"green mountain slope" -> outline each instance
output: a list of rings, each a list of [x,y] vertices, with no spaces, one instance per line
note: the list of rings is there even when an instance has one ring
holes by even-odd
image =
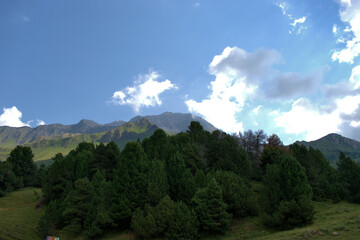
[[[79,123],[71,125],[54,124],[39,126],[35,128],[25,127],[16,128],[14,127],[0,126],[0,161],[6,160],[11,150],[17,145],[25,145],[31,147],[34,153],[34,160],[37,161],[50,159],[57,153],[61,153],[66,154],[77,146],[82,141],[97,143],[101,142],[106,143],[112,141],[116,142],[122,149],[128,141],[132,141],[141,140],[151,135],[156,129],[160,128],[170,134],[173,133],[185,132],[192,121],[198,121],[206,130],[211,132],[217,129],[204,119],[188,114],[166,112],[160,115],[140,116],[135,117],[126,123],[123,121],[117,121],[107,124],[99,124],[93,121],[82,119]]]
[[[44,136],[39,137],[37,140],[32,142],[23,144],[23,145],[31,147],[34,154],[34,161],[40,161],[50,159],[57,153],[67,154],[81,142],[104,143],[112,141],[116,142],[120,148],[123,148],[127,142],[132,141],[141,140],[153,134],[158,128],[157,126],[151,123],[148,119],[144,118],[134,123],[126,123],[109,131],[105,132],[91,134],[81,133],[65,133],[60,135]],[[7,141],[3,144],[0,145],[0,160],[5,161],[10,152],[16,145],[16,141]]]
[[[317,140],[308,142],[304,141],[297,141],[296,144],[301,144],[307,147],[313,146],[312,147],[320,150],[329,161],[333,163],[339,159],[339,152],[343,152],[354,160],[360,163],[360,142],[355,140],[344,137],[338,134],[330,134]]]
[[[25,127],[15,128],[17,127],[0,126],[0,146],[15,142],[17,144],[22,144],[40,140],[44,137],[61,135],[67,133],[72,133],[91,134],[103,132],[108,131],[112,129],[120,126],[126,122],[122,121],[117,121],[107,124],[102,125],[90,120],[83,119],[79,123],[71,125],[54,124],[46,125],[39,126],[35,128]]]

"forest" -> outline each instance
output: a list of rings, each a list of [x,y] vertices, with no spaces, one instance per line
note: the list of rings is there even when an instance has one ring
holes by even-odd
[[[360,203],[360,166],[344,154],[340,153],[336,168],[332,167],[328,161],[319,150],[295,144],[285,147],[277,135],[267,136],[262,130],[254,131],[248,130],[238,136],[227,134],[218,130],[211,133],[204,130],[199,122],[191,122],[188,131],[169,136],[161,129],[156,130],[153,135],[141,141],[129,142],[122,150],[113,142],[106,144],[81,143],[67,155],[57,154],[53,157],[54,163],[46,167],[42,164],[38,169],[33,160],[31,147],[19,146],[12,150],[6,161],[0,163],[0,197],[20,188],[33,186],[42,188],[42,195],[37,205],[46,209],[38,224],[37,231],[40,236],[51,235],[62,228],[76,235],[83,234],[88,239],[99,239],[107,231],[132,230],[138,238],[199,239],[212,234],[224,234],[231,225],[234,219],[241,219],[250,216],[260,216],[264,225],[280,230],[290,229],[312,223],[314,215],[313,201],[329,201],[338,202],[344,200],[355,203]],[[260,182],[264,189],[260,194],[254,191],[251,182]]]

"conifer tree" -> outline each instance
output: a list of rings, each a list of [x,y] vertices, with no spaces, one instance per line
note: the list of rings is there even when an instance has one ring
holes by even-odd
[[[227,206],[224,202],[222,196],[222,192],[220,187],[216,180],[212,178],[208,186],[204,188],[197,191],[193,199],[194,209],[197,215],[199,222],[199,226],[201,230],[209,232],[219,232],[224,233],[231,224],[231,214],[227,213],[226,210]]]
[[[306,179],[305,169],[300,164],[297,160],[288,154],[284,154],[278,159],[276,164],[267,166],[266,173],[264,180],[265,189],[263,202],[264,220],[268,225],[283,229],[286,229],[311,223],[314,213],[312,203],[311,205],[312,190]]]

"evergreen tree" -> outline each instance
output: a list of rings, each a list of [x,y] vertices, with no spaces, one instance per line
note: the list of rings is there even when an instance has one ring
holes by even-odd
[[[69,154],[66,158],[60,153],[54,156],[53,159],[54,160],[53,164],[49,166],[46,170],[44,174],[44,179],[42,187],[43,194],[47,202],[49,202],[52,200],[65,198],[68,193],[72,188],[74,179],[73,172],[73,160]]]
[[[237,140],[233,137],[226,134],[222,134],[222,136],[217,140],[212,141],[207,148],[206,157],[208,164],[209,169],[218,170],[232,171],[244,177],[250,177],[251,173],[251,165],[248,156],[244,150],[238,145]]]
[[[251,215],[255,215],[257,212],[255,201],[255,199],[250,192],[249,188],[245,184],[242,178],[238,175],[232,172],[221,171],[219,170],[215,172],[215,177],[221,188],[224,202],[228,205],[228,212],[232,213],[235,216],[239,217],[243,217]]]
[[[336,170],[330,166],[330,163],[319,150],[316,150],[311,147],[308,149],[302,145],[292,144],[294,145],[290,145],[290,150],[292,154],[305,169],[307,178],[309,183],[313,190],[313,200],[332,199],[337,202],[339,198],[338,182],[336,179]]]
[[[99,170],[94,176],[92,180],[91,184],[94,190],[94,193],[91,200],[91,206],[89,211],[86,216],[84,224],[85,235],[90,239],[95,239],[103,234],[104,229],[111,227],[113,223],[110,214],[110,210],[108,206],[112,204],[110,198],[112,192],[112,188],[111,183],[106,181]]]
[[[143,143],[142,144],[143,148],[147,155],[150,160],[154,159],[165,160],[169,157],[170,152],[169,151],[169,142],[168,138],[166,134],[163,129],[157,129],[153,134],[153,135],[148,138],[144,139]]]
[[[337,163],[338,169],[339,179],[341,183],[344,187],[344,194],[347,199],[352,202],[355,202],[360,203],[360,166],[354,162],[351,158],[347,157],[343,152],[341,152],[339,158],[339,162]]]
[[[113,209],[113,213],[112,213],[115,223],[122,225],[129,223],[133,212],[138,208],[142,208],[146,202],[147,198],[148,174],[147,176],[148,168],[148,163],[146,155],[141,146],[140,143],[134,142],[128,142],[121,154],[119,163],[114,175],[114,182],[113,180],[115,195],[112,197],[113,201],[112,205]]]
[[[0,162],[0,197],[4,197],[7,192],[10,192],[20,187],[21,185],[20,181],[22,180],[15,176],[14,171],[13,173],[11,165],[10,163],[5,161],[6,162]]]
[[[177,201],[182,201],[186,203],[189,203],[195,192],[195,183],[194,178],[189,169],[188,170],[185,166],[184,160],[180,153],[176,152],[169,160],[167,166],[167,172],[169,187],[169,191],[171,198]]]
[[[310,186],[307,182],[305,170],[295,158],[287,154],[284,154],[278,159],[276,164],[267,166],[264,182],[265,187],[263,203],[264,219],[266,224],[279,228],[290,228],[310,223],[314,213],[312,203],[311,205],[312,190]]]
[[[93,188],[90,182],[86,177],[82,179],[78,179],[74,184],[74,189],[71,191],[69,193],[64,200],[63,205],[64,210],[62,214],[67,231],[68,230],[72,232],[77,233],[81,231],[84,227],[85,219],[92,206],[91,203],[94,193]]]
[[[224,202],[222,196],[222,192],[220,186],[214,178],[210,182],[208,186],[204,188],[197,191],[193,199],[194,209],[197,215],[199,222],[199,226],[201,230],[211,232],[219,232],[224,233],[231,224],[231,214],[227,213],[226,210],[227,206]]]
[[[158,234],[158,235],[163,236],[168,230],[171,225],[171,221],[173,217],[175,209],[175,204],[171,199],[169,196],[165,196],[154,209],[153,211],[153,215],[156,223],[156,230]]]
[[[25,146],[21,146],[19,145],[14,148],[10,153],[9,158],[8,156],[7,161],[11,164],[12,168],[12,170],[16,176],[23,179],[23,183],[25,187],[28,186],[34,186],[35,182],[35,177],[37,169],[36,164],[32,161],[34,156],[30,147]]]
[[[168,229],[165,234],[166,238],[170,239],[181,240],[196,239],[198,234],[198,221],[196,217],[194,210],[190,210],[187,205],[180,201],[180,202],[175,203],[174,210],[172,217],[170,221]]]
[[[144,211],[143,209],[138,208],[135,212],[133,216],[131,221],[131,225],[134,231],[137,236],[143,238],[148,239],[156,235],[156,225],[155,218],[153,217],[151,208],[149,205],[145,205]]]
[[[168,190],[169,188],[167,176],[164,162],[156,159],[149,163],[148,178],[148,184],[147,188],[148,198],[149,203],[153,205],[153,206],[160,202],[160,201],[164,196],[168,194]]]

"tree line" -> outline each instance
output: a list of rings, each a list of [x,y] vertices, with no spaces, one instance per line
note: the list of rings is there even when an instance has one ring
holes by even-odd
[[[19,146],[14,149],[6,162],[0,164],[0,175],[1,191],[4,193],[23,186],[41,186],[47,208],[38,225],[38,231],[42,236],[52,234],[61,228],[76,234],[83,234],[90,239],[97,239],[106,231],[112,229],[124,230],[132,229],[139,238],[197,239],[209,234],[218,234],[225,233],[231,224],[233,218],[260,215],[266,225],[279,229],[288,229],[312,223],[314,212],[312,202],[330,199],[336,202],[344,199],[360,203],[360,167],[344,154],[340,154],[337,170],[333,168],[320,151],[295,144],[286,148],[275,134],[267,137],[263,130],[255,131],[246,131],[238,136],[232,136],[220,131],[206,132],[198,122],[191,122],[187,131],[169,137],[161,128],[142,141],[129,142],[121,152],[116,143],[112,142],[106,144],[81,143],[67,155],[58,154],[53,157],[54,163],[46,168],[37,169],[32,161],[24,160],[23,156],[32,156],[31,149]],[[260,195],[252,189],[251,181],[259,181],[264,187]]]

